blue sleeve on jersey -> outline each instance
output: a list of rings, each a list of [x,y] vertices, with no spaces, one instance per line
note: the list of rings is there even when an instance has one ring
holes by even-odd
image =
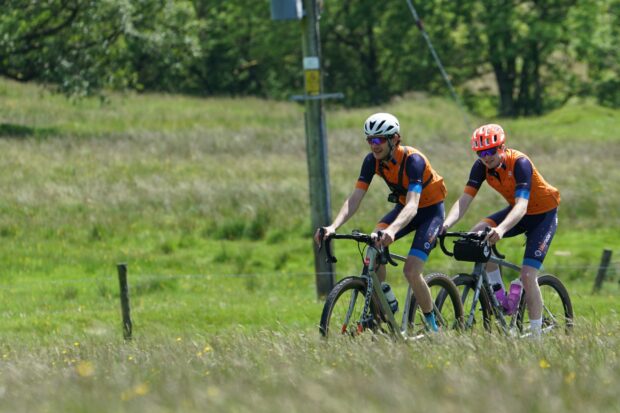
[[[514,171],[515,179],[516,183],[515,190],[515,198],[522,198],[529,199],[531,187],[531,181],[533,173],[533,169],[531,163],[527,158],[522,157],[516,160]]]
[[[529,190],[521,189],[517,189],[515,192],[515,198],[522,198],[530,200],[529,199],[530,192]]]
[[[374,157],[372,153],[369,153],[365,158],[362,165],[360,175],[357,181],[361,181],[370,184],[372,180],[375,173],[375,168],[376,162]]]
[[[419,154],[415,153],[407,158],[405,167],[406,171],[409,181],[408,191],[419,193],[421,193],[423,188],[423,176],[426,165],[425,161]]]
[[[474,188],[477,190],[481,188],[482,183],[486,180],[486,166],[480,160],[476,160],[474,164],[471,169],[470,174],[468,181],[466,185]]]

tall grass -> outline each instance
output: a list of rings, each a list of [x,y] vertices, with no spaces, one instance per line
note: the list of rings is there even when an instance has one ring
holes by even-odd
[[[0,137],[0,241],[0,282],[9,283],[26,280],[102,278],[114,273],[114,264],[121,261],[130,264],[130,274],[217,274],[312,273],[313,267],[302,107],[297,104],[249,99],[202,99],[152,95],[112,95],[107,103],[91,100],[71,102],[38,88],[1,80],[0,87],[2,102]],[[546,267],[576,279],[591,276],[583,268],[597,266],[601,248],[617,248],[620,170],[615,165],[620,153],[620,140],[611,138],[620,113],[586,104],[572,104],[541,119],[503,120],[511,147],[526,151],[549,182],[561,190],[560,225]],[[352,189],[367,149],[359,127],[369,113],[380,110],[394,112],[401,119],[404,144],[412,144],[425,152],[448,186],[448,207],[460,194],[474,158],[467,147],[469,132],[455,106],[446,100],[413,94],[382,107],[351,110],[329,109],[327,113],[332,206],[334,215]],[[388,208],[385,185],[376,178],[357,215],[343,228],[369,231]],[[460,227],[466,228],[505,203],[492,190],[484,188]],[[353,245],[338,244],[339,276],[357,271],[360,261]],[[449,271],[463,270],[437,252],[432,255],[429,267]],[[519,261],[522,247],[517,239],[504,242],[502,247],[512,260]],[[395,245],[395,252],[406,252],[406,241]]]
[[[321,342],[317,327],[322,305],[316,298],[311,250],[306,164],[301,109],[295,105],[254,100],[205,100],[150,96],[113,97],[109,104],[86,101],[71,104],[33,88],[0,81],[2,108],[0,115],[0,303],[0,411],[23,412],[322,411],[525,411],[538,412],[619,411],[614,385],[620,380],[617,303],[620,292],[616,281],[608,282],[600,295],[589,294],[602,247],[617,249],[618,211],[618,171],[614,163],[619,147],[617,141],[586,142],[580,137],[553,135],[542,141],[519,122],[507,123],[515,147],[528,151],[544,175],[562,191],[561,224],[545,267],[567,282],[578,318],[574,335],[546,337],[542,343],[491,336],[439,336],[435,340],[401,344],[379,337]],[[422,148],[448,183],[450,202],[461,192],[472,158],[462,144],[467,137],[451,105],[441,100],[418,97],[376,109],[328,112],[330,174],[334,211],[351,190],[366,149],[359,132],[359,124],[372,110],[393,110],[402,120],[406,142]],[[135,340],[122,343],[115,262],[128,262]],[[343,230],[358,228],[368,231],[387,209],[384,186],[376,179],[358,215]],[[336,244],[338,278],[359,270],[359,255],[354,245]],[[492,191],[482,191],[462,228],[502,205]],[[427,268],[453,273],[467,269],[435,252]],[[400,299],[407,288],[400,269],[391,269],[389,278]],[[511,239],[501,249],[519,262],[522,244]],[[401,242],[394,250],[403,254],[408,246]]]
[[[90,100],[70,102],[37,88],[0,80],[0,323],[0,411],[199,411],[412,410],[478,410],[578,411],[587,406],[597,411],[614,411],[613,386],[594,385],[618,382],[617,301],[620,294],[615,280],[606,284],[602,295],[589,294],[602,248],[618,249],[620,173],[616,165],[620,142],[614,135],[620,112],[578,103],[539,119],[503,120],[511,147],[527,151],[542,174],[562,192],[559,229],[544,267],[567,283],[579,321],[575,335],[552,337],[540,344],[495,337],[457,337],[400,345],[380,338],[321,343],[316,330],[322,303],[316,299],[308,199],[308,186],[302,106],[255,99],[201,99],[152,95],[112,95],[107,103]],[[466,147],[470,132],[453,104],[442,99],[413,94],[381,107],[353,110],[327,109],[332,206],[334,215],[355,184],[366,149],[360,126],[369,113],[381,110],[394,112],[401,120],[404,142],[424,151],[449,186],[448,205],[460,195],[474,157]],[[135,341],[121,344],[115,263],[128,262]],[[358,214],[342,230],[369,230],[388,209],[386,187],[376,178]],[[461,228],[500,208],[504,202],[489,189],[482,190]],[[360,260],[355,244],[337,243],[337,278],[358,272]],[[434,252],[426,269],[454,273],[469,269]],[[501,248],[513,261],[521,261],[522,239],[504,241]],[[399,269],[391,269],[389,278],[400,297],[407,288]],[[393,250],[404,254],[408,246],[402,241]]]
[[[336,340],[325,342],[303,330],[284,328],[276,332],[266,330],[250,333],[240,330],[224,335],[158,335],[124,344],[109,337],[93,339],[49,342],[47,346],[2,346],[0,353],[2,369],[0,377],[0,410],[13,412],[54,411],[96,412],[101,411],[133,412],[206,411],[272,412],[305,411],[441,411],[546,412],[618,412],[616,384],[620,378],[618,319],[611,325],[588,324],[577,328],[573,335],[547,337],[543,342],[510,339],[494,336],[443,336],[410,343],[398,343],[380,337],[362,336],[355,340]]]

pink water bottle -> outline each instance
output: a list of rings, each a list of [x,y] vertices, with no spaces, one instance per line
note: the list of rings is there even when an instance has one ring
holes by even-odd
[[[513,315],[516,311],[519,305],[523,288],[522,284],[519,278],[511,282],[508,295],[507,296],[504,307],[507,315]]]

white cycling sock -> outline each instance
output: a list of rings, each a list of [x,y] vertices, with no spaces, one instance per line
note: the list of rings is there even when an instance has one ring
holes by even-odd
[[[538,318],[540,319],[532,319],[530,320],[530,324],[531,332],[536,335],[540,335],[541,334],[542,324],[542,318]]]
[[[495,270],[490,272],[487,272],[488,277],[491,284],[492,285],[498,284],[502,286],[503,289],[505,289],[504,286],[499,268]]]

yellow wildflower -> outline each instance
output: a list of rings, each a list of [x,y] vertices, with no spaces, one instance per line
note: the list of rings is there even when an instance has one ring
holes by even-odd
[[[572,383],[575,379],[576,377],[576,373],[574,372],[569,372],[565,377],[564,379],[567,384],[568,384]]]
[[[77,364],[75,368],[78,375],[82,377],[89,377],[93,376],[95,371],[93,363],[89,361],[86,361],[82,360]]]

